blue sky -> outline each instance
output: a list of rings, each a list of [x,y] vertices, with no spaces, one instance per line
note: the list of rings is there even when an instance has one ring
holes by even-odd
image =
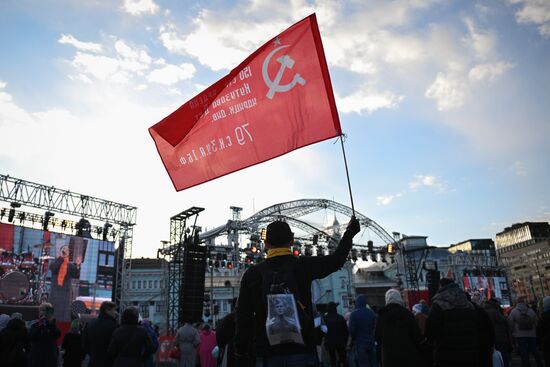
[[[285,156],[176,194],[146,130],[225,73],[267,40],[312,12],[317,14],[343,129],[347,135],[346,148],[356,209],[388,230],[413,235],[426,235],[431,245],[449,245],[469,238],[492,237],[504,227],[519,221],[550,220],[550,151],[548,140],[550,133],[550,2],[546,0],[472,1],[444,0],[378,1],[208,1],[192,2],[144,0],[99,1],[5,1],[0,4],[0,172],[16,177],[138,206],[138,223],[134,235],[134,256],[153,256],[161,240],[169,238],[169,216],[194,205],[206,207],[198,223],[210,228],[229,220],[229,206],[243,206],[243,218],[271,204],[304,198],[326,198],[350,205],[339,143],[328,141],[299,150]]]

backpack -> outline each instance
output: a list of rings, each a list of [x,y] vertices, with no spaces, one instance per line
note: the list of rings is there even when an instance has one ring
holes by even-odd
[[[270,346],[291,343],[304,344],[305,337],[311,337],[313,330],[313,318],[311,313],[311,309],[302,304],[298,298],[298,285],[294,271],[298,259],[292,257],[278,268],[268,267],[268,262],[263,262],[257,266],[260,272],[262,278],[261,289],[266,311],[266,333]],[[280,315],[280,309],[284,309],[284,314]],[[279,320],[277,320],[277,314],[279,314]]]
[[[528,311],[524,312],[520,311],[520,314],[517,320],[517,322],[519,330],[523,330],[524,331],[533,329],[534,325],[532,318],[529,316]]]

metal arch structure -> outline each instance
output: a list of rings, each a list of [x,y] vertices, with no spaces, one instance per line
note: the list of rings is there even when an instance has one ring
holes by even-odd
[[[273,205],[257,212],[247,219],[240,221],[229,221],[224,225],[218,227],[206,232],[201,233],[200,238],[206,241],[225,234],[235,231],[242,233],[253,233],[261,224],[278,219],[283,219],[310,234],[322,234],[328,238],[332,236],[297,218],[321,210],[330,209],[347,216],[355,215],[363,227],[368,228],[374,232],[385,244],[394,243],[394,240],[391,235],[373,220],[362,214],[346,206],[331,200],[323,199],[302,199]]]

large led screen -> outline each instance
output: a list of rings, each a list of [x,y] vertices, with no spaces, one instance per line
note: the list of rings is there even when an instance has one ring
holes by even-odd
[[[71,321],[71,312],[80,302],[73,302],[78,298],[86,298],[111,299],[114,274],[115,255],[113,242],[80,237],[59,233],[23,227],[0,222],[0,302],[15,304],[34,304],[47,301],[53,304],[55,318],[60,321]]]
[[[496,277],[474,276],[464,276],[463,279],[464,288],[470,295],[475,302],[480,304],[484,301],[491,298],[498,298],[502,306],[510,306],[510,294],[505,277]]]

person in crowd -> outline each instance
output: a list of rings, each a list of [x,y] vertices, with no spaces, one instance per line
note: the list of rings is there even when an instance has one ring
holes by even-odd
[[[145,367],[154,367],[155,365],[154,359],[154,355],[157,351],[159,347],[159,343],[158,336],[153,327],[151,322],[148,318],[144,318],[142,322],[142,326],[149,336],[151,340],[153,350],[152,351],[152,352],[147,358],[144,363]]]
[[[348,365],[346,355],[346,346],[348,338],[348,328],[344,317],[337,312],[337,304],[333,302],[329,302],[327,305],[327,312],[324,318],[324,320],[327,330],[324,342],[324,346],[327,350],[330,356],[331,367],[336,367],[341,364],[342,366],[347,367]],[[339,363],[337,363],[337,355],[338,357]]]
[[[428,306],[426,305],[424,300],[424,303],[419,302],[419,303],[414,305],[412,309],[413,314],[422,334],[423,335],[425,335],[425,326],[426,320],[428,316],[429,310]]]
[[[209,324],[204,324],[201,331],[199,335],[200,339],[200,343],[197,350],[199,355],[200,363],[201,367],[216,367],[216,359],[212,355],[212,350],[216,347],[217,343],[216,338],[216,332],[212,331]]]
[[[195,367],[196,355],[196,349],[200,343],[200,337],[197,329],[192,326],[189,322],[185,322],[183,326],[179,328],[179,329],[174,340],[174,345],[178,347],[181,355],[179,363],[179,367]]]
[[[112,334],[118,326],[117,323],[118,314],[116,310],[116,304],[110,301],[104,301],[101,305],[97,319],[88,322],[83,333],[83,344],[85,352],[89,354],[89,367],[111,367],[113,362],[108,353],[108,349]]]
[[[311,280],[324,278],[342,267],[352,247],[352,239],[360,230],[359,222],[356,218],[352,217],[342,238],[334,253],[326,256],[298,258],[292,254],[291,247],[294,240],[294,236],[286,222],[278,221],[270,223],[267,227],[265,243],[267,254],[266,260],[259,264],[250,267],[242,276],[236,319],[236,334],[235,341],[237,365],[245,365],[255,360],[258,366],[268,366],[276,364],[288,364],[304,366],[317,366],[317,356],[315,344],[311,290]],[[283,343],[271,346],[266,333],[267,305],[265,292],[272,290],[274,274],[280,274],[284,280],[284,286],[288,288],[294,297],[300,320],[303,344],[295,343]],[[263,280],[264,276],[271,275],[270,279]]]
[[[116,329],[112,335],[108,350],[109,354],[113,360],[113,367],[141,367],[146,359],[153,351],[152,342],[146,330],[138,325],[138,321],[139,317],[137,308],[133,307],[129,307],[124,310],[122,314],[120,327]]]
[[[219,349],[218,364],[219,367],[237,367],[234,355],[235,318],[235,311],[233,311],[218,321],[216,328],[216,338]],[[236,305],[236,299],[233,300],[233,305]]]
[[[495,338],[495,349],[500,352],[505,367],[509,367],[511,362],[512,342],[512,334],[506,317],[505,317],[499,301],[495,298],[491,298],[483,303],[483,308],[487,313],[493,327]]]
[[[58,349],[55,341],[61,336],[61,332],[57,327],[55,317],[53,319],[54,309],[51,303],[42,303],[39,307],[39,319],[34,322],[31,326],[30,331],[31,348],[30,349],[30,367],[57,367],[58,353]]]
[[[385,295],[385,306],[379,311],[376,325],[375,334],[376,341],[381,345],[381,352],[382,356],[381,365],[384,367],[399,367],[397,366],[419,367],[424,365],[422,348],[426,341],[419,328],[412,313],[404,307],[404,302],[399,291],[395,289],[389,289]]]
[[[0,331],[2,331],[7,325],[10,320],[10,316],[6,314],[1,314],[0,317]]]
[[[63,359],[63,367],[80,367],[84,358],[85,353],[84,352],[82,342],[82,337],[80,327],[80,323],[78,319],[76,319],[71,322],[70,331],[64,336],[61,348],[64,352]]]
[[[526,297],[518,297],[516,306],[509,315],[508,320],[512,334],[519,350],[522,362],[522,367],[529,367],[530,363],[529,359],[531,354],[534,356],[537,366],[538,367],[542,367],[543,365],[542,357],[537,347],[536,338],[537,316],[535,312],[527,306]]]
[[[2,362],[0,365],[4,365],[14,367],[28,367],[28,360],[27,355],[30,350],[30,338],[25,324],[20,313],[13,313],[6,327],[0,331],[0,356]]]
[[[351,314],[348,323],[352,346],[351,357],[357,367],[371,367],[376,366],[377,361],[376,357],[375,340],[374,335],[376,316],[374,312],[367,305],[367,299],[366,295],[358,295],[355,301],[355,309]]]
[[[465,294],[453,280],[446,278],[441,278],[439,289],[432,299],[432,306],[426,322],[426,336],[433,349],[434,367],[462,367],[466,366],[475,367],[484,367],[492,365],[492,355],[494,343],[494,335],[492,325],[486,312],[469,301]]]
[[[537,326],[537,335],[541,343],[545,365],[548,367],[550,366],[550,296],[546,296],[543,300],[543,313],[541,318]]]

